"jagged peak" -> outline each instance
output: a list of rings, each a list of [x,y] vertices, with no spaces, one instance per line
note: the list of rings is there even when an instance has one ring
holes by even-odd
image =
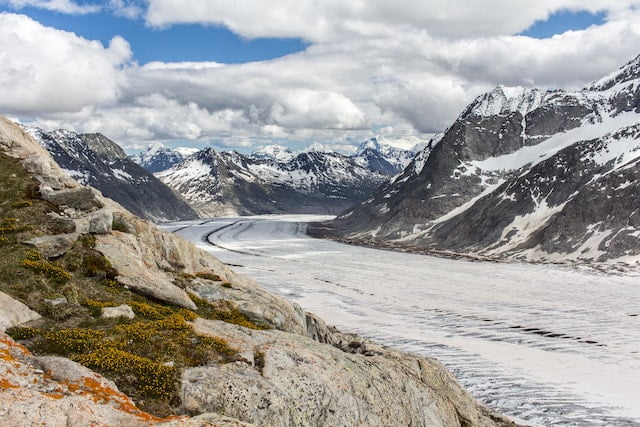
[[[605,76],[592,84],[589,88],[589,90],[604,91],[608,90],[620,84],[634,80],[640,79],[640,55],[639,55],[617,70]]]
[[[489,117],[497,115],[503,115],[518,112],[524,115],[540,106],[544,100],[547,92],[537,89],[526,88],[521,86],[511,87],[499,85],[494,89],[476,98],[459,117],[463,118],[469,116]]]

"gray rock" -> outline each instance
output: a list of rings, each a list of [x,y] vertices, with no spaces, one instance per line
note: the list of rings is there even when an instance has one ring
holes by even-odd
[[[8,295],[0,291],[0,331],[19,325],[23,323],[41,318],[39,314],[29,308],[21,302],[14,299]]]
[[[99,195],[96,191],[89,187],[80,187],[76,188],[54,191],[43,194],[44,199],[58,206],[64,206],[75,209],[85,211],[89,211],[102,208],[104,204],[101,200]]]
[[[118,271],[118,281],[133,290],[168,303],[191,309],[197,308],[186,292],[173,284],[171,277],[156,267],[146,263],[140,243],[135,236],[128,234],[121,234],[117,236],[109,234],[97,236],[95,249],[100,252],[111,262],[113,267]]]
[[[135,318],[135,314],[133,311],[132,307],[128,305],[122,305],[114,307],[106,307],[102,308],[102,313],[101,318],[114,318],[123,317],[131,319]]]
[[[37,237],[24,242],[22,243],[35,247],[45,258],[49,259],[61,256],[71,249],[80,235],[73,233],[75,234],[62,234],[58,235]]]
[[[97,211],[90,214],[89,227],[89,233],[94,234],[106,234],[112,231],[113,218],[113,214],[111,210],[107,208],[102,208]]]

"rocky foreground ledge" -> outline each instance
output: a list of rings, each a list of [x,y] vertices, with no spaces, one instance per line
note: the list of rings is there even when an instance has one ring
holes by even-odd
[[[347,426],[354,425],[473,426],[514,425],[511,421],[476,402],[438,361],[393,350],[336,330],[298,306],[269,293],[178,236],[160,231],[94,190],[83,187],[66,175],[46,152],[13,122],[0,117],[0,156],[15,159],[37,186],[28,200],[0,200],[3,216],[14,209],[42,209],[26,216],[1,218],[0,247],[15,244],[14,252],[26,251],[21,265],[1,267],[12,276],[0,277],[0,331],[8,330],[0,335],[0,425],[182,425]],[[40,211],[55,227],[23,226]],[[132,367],[153,368],[147,378]],[[157,388],[161,378],[167,379],[164,389]],[[8,186],[20,173],[9,174]],[[66,271],[78,259],[78,269]],[[127,389],[136,395],[132,398],[123,393]],[[200,354],[198,360],[184,350]]]

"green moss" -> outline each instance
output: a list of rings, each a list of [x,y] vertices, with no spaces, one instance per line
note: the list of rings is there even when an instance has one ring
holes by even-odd
[[[128,233],[129,229],[127,225],[124,221],[118,219],[114,219],[112,223],[112,229],[119,232]]]
[[[196,277],[212,281],[219,281],[221,280],[219,275],[210,272],[206,272],[202,271],[203,272],[197,272],[195,275]]]
[[[229,282],[224,282],[220,284],[222,285],[221,286],[225,288],[232,288],[232,284]]]

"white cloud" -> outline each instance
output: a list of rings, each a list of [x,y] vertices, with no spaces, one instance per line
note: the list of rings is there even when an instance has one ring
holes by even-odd
[[[110,0],[107,8],[111,11],[117,16],[133,19],[137,18],[144,13],[144,8],[140,1],[136,0]]]
[[[101,10],[100,4],[94,4],[80,5],[73,1],[69,0],[4,0],[1,2],[7,4],[15,9],[20,9],[28,6],[66,14],[79,15],[99,12],[97,11]]]
[[[546,88],[581,88],[640,54],[640,12],[626,8],[638,2],[597,0],[589,4],[590,10],[606,9],[611,13],[606,24],[541,40],[510,35],[560,7],[583,8],[579,2],[567,0],[528,2],[486,1],[483,6],[497,15],[488,17],[471,1],[468,9],[455,14],[452,7],[461,1],[410,2],[403,0],[394,3],[400,11],[389,10],[385,1],[349,2],[299,0],[286,15],[280,1],[269,12],[275,23],[259,14],[267,2],[246,3],[256,9],[228,8],[216,18],[209,11],[220,2],[150,0],[146,19],[158,26],[181,22],[216,22],[222,18],[243,35],[279,35],[278,30],[318,40],[303,52],[268,61],[229,65],[211,62],[151,63],[144,65],[130,64],[131,53],[127,41],[116,36],[108,47],[59,30],[47,28],[23,16],[0,13],[0,113],[36,119],[46,127],[64,127],[87,132],[101,132],[126,146],[137,146],[146,141],[190,140],[242,148],[250,143],[268,143],[269,139],[348,146],[372,136],[383,134],[386,141],[406,145],[446,128],[473,98],[499,84],[535,86]],[[111,6],[136,6],[140,3],[111,0]],[[312,19],[309,10],[316,10],[317,16]],[[515,2],[522,10],[513,12]]]
[[[248,0],[230,7],[227,0],[148,0],[147,21],[151,26],[166,26],[179,23],[197,23],[223,25],[246,37],[299,37],[318,42],[342,39],[346,36],[388,36],[411,29],[425,31],[435,36],[456,37],[479,37],[516,34],[530,27],[535,21],[547,19],[553,12],[564,10],[610,11],[615,13],[640,4],[639,0],[593,0],[589,2],[578,0],[486,0],[480,1],[458,0],[432,0],[428,1],[398,0],[391,2],[387,0],[349,1],[337,0],[276,0],[272,1]]]
[[[3,13],[0,16],[0,94],[0,111],[6,111],[14,114],[37,115],[44,113],[60,113],[80,110],[87,105],[99,105],[116,102],[126,81],[119,68],[131,57],[130,45],[120,37],[114,37],[107,48],[97,41],[90,41],[69,33],[46,27],[22,15]]]

